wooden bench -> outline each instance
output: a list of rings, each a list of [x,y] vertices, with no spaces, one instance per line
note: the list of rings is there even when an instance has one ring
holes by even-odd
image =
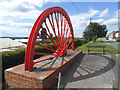
[[[88,45],[87,47],[88,49],[88,53],[91,51],[103,51],[104,54],[106,50],[104,48],[106,48],[106,46],[92,46]],[[102,50],[90,50],[90,48],[103,48]]]

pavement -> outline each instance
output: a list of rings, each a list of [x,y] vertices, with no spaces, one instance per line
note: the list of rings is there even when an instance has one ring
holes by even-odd
[[[117,56],[119,55],[111,54],[94,53],[89,54],[85,53],[84,53],[79,57],[81,58],[76,59],[74,63],[72,64],[71,68],[68,69],[67,73],[66,73],[62,76],[61,85],[62,88],[111,88],[108,90],[112,90],[113,87],[117,87],[118,85],[118,60]]]

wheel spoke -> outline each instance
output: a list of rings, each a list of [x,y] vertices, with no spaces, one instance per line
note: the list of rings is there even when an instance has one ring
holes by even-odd
[[[69,38],[70,38],[70,34],[72,33],[70,31],[68,37],[66,41],[64,39],[61,41],[61,45],[60,46],[62,46],[62,48],[63,50],[68,49],[66,47],[68,47],[70,43]],[[69,44],[68,44],[68,41],[69,41]],[[64,46],[64,47],[63,46]],[[63,49],[64,48],[64,49]]]
[[[71,32],[70,31],[68,37],[66,41],[68,41],[70,37]]]
[[[55,43],[54,42],[53,38],[50,37],[52,37],[51,34],[49,36],[47,33],[43,28],[43,25],[42,28],[43,30],[47,35],[52,41],[55,45],[57,47]]]
[[[61,20],[61,18],[59,18],[60,14],[61,13],[57,13],[58,20],[59,26],[60,24],[59,20]],[[59,36],[60,39],[61,42],[61,36]],[[60,35],[60,30],[59,31],[59,35]],[[58,28],[60,29],[60,27]]]
[[[34,52],[34,56],[35,54],[42,55],[52,55],[54,54],[46,53],[40,53]]]
[[[46,23],[46,22],[45,20],[45,25],[47,29],[50,36],[51,37],[49,37],[55,46],[56,50],[57,48],[57,47],[54,41],[49,29]]]
[[[72,42],[72,40],[70,41],[69,42],[66,47],[65,46],[63,50],[67,49],[68,47]]]
[[[48,19],[50,23],[52,28],[55,35],[56,43],[56,45],[58,41],[57,38],[55,31],[55,27],[53,25],[53,17],[51,15],[52,21],[52,23],[49,17],[48,18]]]
[[[58,46],[58,38],[56,34],[54,22],[53,18],[53,14],[51,15],[53,26],[53,28],[56,40]]]
[[[63,21],[63,17],[61,13],[60,17],[61,21],[61,40],[62,38],[62,29]]]
[[[69,51],[72,47],[72,43],[71,45],[68,49],[67,51]]]
[[[56,17],[56,13],[55,15],[56,23],[57,23],[58,33],[58,40],[60,40],[60,36],[59,27],[59,21],[58,12]]]
[[[33,62],[36,63],[43,62],[44,61],[55,58],[55,57],[56,56],[45,59],[39,61]]]
[[[69,27],[69,25],[67,25],[66,33],[65,38],[66,39],[68,33]]]
[[[66,19],[64,17],[64,31],[62,37],[63,39],[64,37],[66,25]]]
[[[66,41],[65,40],[61,41],[66,45],[70,37],[71,32],[70,31],[68,37]]]
[[[64,30],[65,37],[63,37],[63,39],[62,39],[62,43],[64,43],[66,41],[66,38],[67,38],[67,33],[68,33],[69,28],[67,24],[66,34]],[[70,32],[69,35],[70,35]],[[64,29],[65,30],[65,29]]]
[[[39,45],[36,41],[36,45],[40,46],[41,47],[45,48],[51,51],[55,52],[55,50],[53,50],[40,44]]]
[[[50,47],[53,51],[54,49],[42,38],[38,33],[38,36]]]

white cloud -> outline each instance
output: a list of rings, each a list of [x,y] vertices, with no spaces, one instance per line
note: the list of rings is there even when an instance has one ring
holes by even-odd
[[[85,13],[81,13],[76,15],[73,15],[70,17],[77,20],[78,19],[87,19],[92,17],[98,14],[99,12],[99,10],[90,9],[89,11]]]
[[[118,27],[118,19],[116,18],[109,18],[111,19],[103,20],[105,19],[100,19],[92,20],[92,22],[97,22],[97,23],[106,25],[108,29],[109,28]]]
[[[0,2],[0,31],[1,31],[3,36],[26,36],[24,35],[28,36],[32,27],[34,22],[30,23],[31,22],[26,22],[25,19],[32,20],[34,20],[35,21],[42,12],[42,11],[39,10],[35,7],[41,7],[48,2],[50,2],[53,0],[3,0],[1,1]],[[59,0],[53,2],[58,3],[61,1]],[[22,23],[21,21],[22,19]]]
[[[34,22],[33,23],[27,22],[23,19],[27,19],[29,20],[31,19],[35,21],[41,13],[42,11],[39,10],[35,7],[41,7],[48,2],[53,2],[58,3],[62,1],[58,0],[27,0],[5,0],[1,1],[0,2],[0,31],[2,31],[3,35],[6,36],[28,36],[32,27]],[[76,36],[82,36],[82,33],[86,27],[89,23],[89,19],[98,15],[99,17],[103,17],[107,15],[109,9],[105,9],[104,11],[100,12],[99,10],[91,9],[85,13],[80,13],[75,15],[71,15],[70,18],[73,26],[74,32]],[[100,19],[92,20],[94,22],[103,23],[110,27],[114,27],[117,26],[117,19],[113,18],[108,20],[105,20],[101,18]],[[24,23],[23,23],[19,21],[20,19],[24,20]],[[18,22],[15,21],[17,20]],[[48,25],[50,26],[49,23]],[[11,27],[8,27],[9,26]]]
[[[13,21],[9,20],[6,21],[3,19],[0,20],[0,25],[4,25],[2,26],[7,25],[9,25],[13,23]]]
[[[118,10],[114,12],[114,18],[120,18],[120,9],[118,9]]]
[[[3,36],[17,37],[24,37],[29,36],[30,32],[30,30],[28,29],[22,28],[24,29],[18,28],[20,29],[13,27],[0,27],[0,32],[2,35]]]
[[[92,22],[96,22],[100,24],[103,24],[105,20],[100,18],[101,19],[92,20]]]
[[[26,11],[26,12],[35,8],[35,6],[42,7],[43,3],[43,0],[18,0],[20,1],[16,0],[7,0],[0,2],[0,4],[1,8],[6,9],[10,9],[8,10],[12,9],[10,10],[16,10],[22,12],[24,12],[25,9]],[[22,10],[23,8],[23,11]]]
[[[61,0],[43,0],[44,2],[54,2],[54,3],[59,3],[59,2],[62,2]],[[64,2],[64,1],[63,1]]]
[[[9,20],[5,21],[4,20],[0,20],[0,25],[4,26],[3,25],[5,26],[10,25],[8,26],[13,26],[26,28],[32,28],[33,24],[31,23],[17,23],[13,21]]]
[[[110,27],[108,28],[113,27],[118,27],[118,19],[112,18],[110,19],[104,21],[106,22],[102,23],[108,26],[106,27]]]
[[[106,9],[100,13],[99,17],[104,17],[108,14],[108,10],[110,9]]]
[[[15,23],[11,24],[14,26],[14,25],[19,27],[28,28],[32,28],[33,24],[31,23]]]
[[[4,21],[8,20],[12,20],[11,21],[18,19],[33,19],[37,20],[35,19],[43,12],[39,10],[35,7],[38,6],[36,7],[41,7],[48,2],[50,2],[53,0],[18,0],[20,1],[16,0],[4,0],[6,1],[2,0],[4,1],[0,1],[0,18],[6,20]],[[53,2],[57,2],[57,3],[61,1],[58,0]]]
[[[70,17],[73,27],[74,30],[80,30],[82,32],[81,30],[84,30],[89,23],[89,19],[94,16],[98,14],[100,12],[98,10],[90,9],[88,12],[84,13],[77,14],[75,15],[71,15]],[[77,32],[76,35],[78,36]],[[81,33],[80,35],[82,35]]]
[[[22,19],[35,19],[39,16],[42,11],[36,10],[38,9],[34,9],[28,12],[24,12],[14,11],[6,11],[8,10],[2,11],[1,9],[0,13],[1,11],[0,18],[3,19],[11,20]]]
[[[29,28],[34,25],[32,24],[34,23],[26,23],[24,19],[32,19],[36,20],[36,19],[40,14],[42,11],[40,11],[34,7],[37,6],[41,7],[43,5],[43,1],[41,0],[18,0],[20,1],[16,0],[6,0],[4,1],[0,1],[0,7],[1,5],[0,10],[0,19],[1,17],[0,21],[0,25],[4,25],[4,28],[7,24],[8,25],[14,26],[13,25],[17,27],[17,26],[19,27]],[[24,21],[24,23],[22,23],[18,20],[23,19]],[[19,22],[14,22],[17,20]]]
[[[118,18],[118,11],[115,11],[114,14],[114,18]]]
[[[75,37],[82,37],[82,34],[85,29],[88,25],[90,21],[89,22],[89,18],[95,17],[95,15],[100,15],[98,14],[103,12],[104,11],[100,12],[99,10],[95,10],[94,9],[90,10],[86,13],[82,13],[74,15],[72,15],[70,16],[74,31],[75,35]],[[113,17],[113,18],[108,19],[100,18],[93,20],[92,21],[92,22],[96,22],[100,24],[105,24],[106,25],[108,30],[111,28],[118,27],[118,19]],[[103,10],[107,12],[108,9]],[[90,14],[90,11],[94,11],[92,12]],[[105,13],[104,16],[106,16]]]
[[[18,0],[20,1],[16,0],[6,0],[4,1],[0,1],[0,31],[1,31],[3,36],[28,36],[32,27],[34,22],[32,23],[27,22],[23,19],[35,19],[34,20],[39,16],[42,11],[37,10],[35,7],[35,6],[42,7],[43,3],[43,1],[41,0]],[[24,23],[23,23],[18,20],[22,19],[24,20]],[[17,23],[16,21],[17,19]]]

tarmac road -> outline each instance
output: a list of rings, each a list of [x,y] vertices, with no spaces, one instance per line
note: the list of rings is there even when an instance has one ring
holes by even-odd
[[[120,42],[117,42],[113,40],[109,40],[103,39],[101,40],[105,41],[106,44],[111,45],[120,51]]]

